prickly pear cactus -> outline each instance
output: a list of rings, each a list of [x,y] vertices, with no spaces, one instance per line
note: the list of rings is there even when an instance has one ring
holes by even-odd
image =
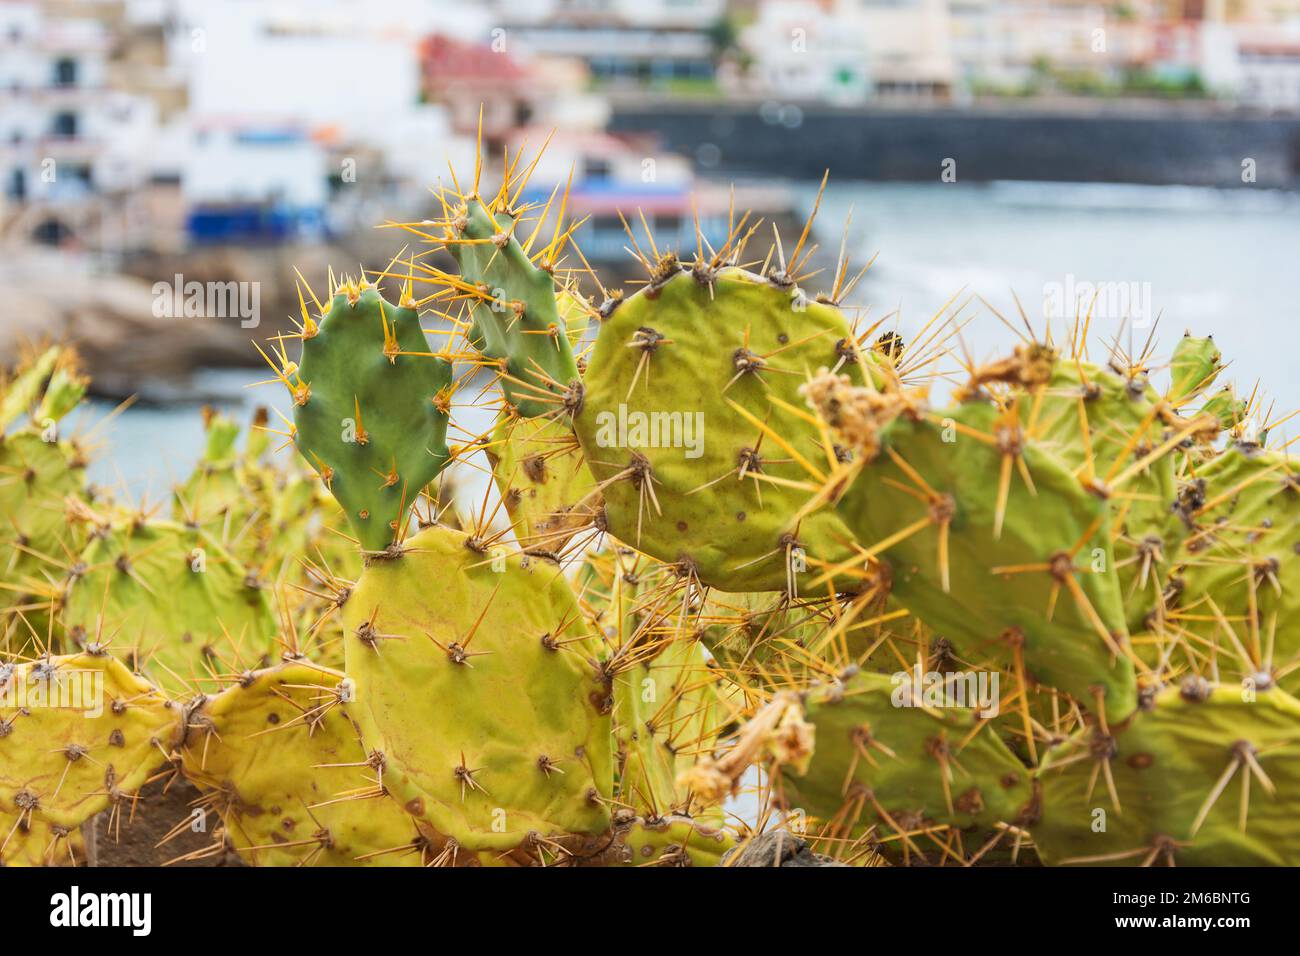
[[[508,413],[500,417],[486,449],[499,493],[510,515],[515,534],[524,550],[548,555],[561,553],[574,535],[590,527],[601,510],[602,499],[571,429],[566,425],[548,418],[524,418]]]
[[[10,830],[27,828],[39,836],[43,827],[58,827],[66,834],[105,809],[114,811],[108,832],[115,833],[123,807],[155,771],[167,762],[181,732],[183,710],[111,656],[100,652],[48,657],[17,664],[0,664],[0,811],[15,822]]]
[[[804,715],[814,730],[816,747],[805,768],[783,773],[777,786],[787,808],[800,808],[851,841],[873,826],[882,849],[901,858],[941,859],[955,834],[955,846],[975,850],[997,834],[999,826],[1020,824],[1033,813],[1033,786],[1030,773],[1001,740],[984,715],[975,707],[956,707],[928,702],[924,690],[879,674],[855,673],[845,681],[814,687],[804,701]]]
[[[542,252],[542,264],[535,263],[516,232],[521,222],[519,212],[510,208],[508,184],[488,204],[476,195],[465,197],[448,221],[445,244],[459,265],[469,304],[469,343],[496,368],[506,402],[523,417],[560,416],[572,411],[570,391],[580,378],[570,341],[568,323],[558,307],[554,268],[557,239]]]
[[[182,695],[196,689],[214,689],[220,676],[265,664],[273,650],[277,627],[267,592],[219,543],[202,530],[136,515],[102,515],[82,506],[74,509],[73,517],[87,528],[88,543],[68,572],[62,617],[70,640],[80,646],[108,647],[168,690]]]
[[[84,454],[57,426],[86,390],[69,352],[48,349],[0,387],[0,591],[0,693],[0,864],[45,865],[82,860],[81,823],[108,809],[110,834],[146,780],[190,778],[221,819],[214,844],[184,858],[239,854],[251,865],[616,866],[963,864],[1299,864],[1296,554],[1300,481],[1258,387],[1240,400],[1213,340],[1184,336],[1167,364],[1111,343],[1108,360],[1089,359],[1088,314],[1068,334],[1032,328],[1006,359],[949,361],[965,305],[945,304],[905,348],[898,332],[849,324],[847,234],[826,295],[802,290],[818,269],[811,218],[794,247],[745,255],[758,226],[732,216],[725,240],[699,235],[690,261],[627,230],[649,281],[631,297],[604,288],[573,241],[569,191],[528,191],[537,164],[507,153],[499,191],[480,192],[481,155],[470,188],[436,189],[440,219],[394,225],[430,247],[376,276],[405,280],[396,306],[365,281],[343,280],[326,303],[300,293],[301,323],[264,353],[294,404],[283,430],[260,418],[240,451],[231,422],[209,417],[205,459],[175,494],[174,523],[110,505],[83,486]],[[455,359],[492,426],[447,449]],[[452,458],[474,468],[485,451],[495,487],[467,519],[454,508]],[[64,675],[99,682],[101,694],[69,699]],[[297,468],[268,454],[275,433],[302,454]],[[931,408],[930,390],[951,385],[951,407]],[[424,260],[447,252],[460,267],[454,276]]]
[[[993,402],[975,398],[935,414],[914,403],[895,406],[883,426],[859,436],[863,470],[843,496],[837,509],[858,540],[892,566],[892,597],[970,656],[996,640],[1022,680],[1042,681],[1103,709],[1113,719],[1121,719],[1136,708],[1136,686],[1122,595],[1115,568],[1106,503],[1090,493],[1060,459],[1020,433]],[[876,402],[875,393],[844,391],[845,383],[822,379],[811,395],[823,410],[829,403]]]
[[[1085,728],[1047,752],[1041,768],[1042,816],[1031,829],[1040,856],[1049,864],[1160,864],[1233,866],[1296,865],[1300,848],[1293,834],[1300,788],[1300,762],[1294,758],[1300,743],[1300,703],[1279,688],[1245,695],[1240,687],[1214,686],[1201,678],[1190,677],[1179,687],[1166,688],[1122,726]]]
[[[263,670],[242,674],[236,683],[190,712],[187,723],[187,740],[182,752],[184,774],[208,794],[205,805],[219,813],[232,845],[247,864],[261,866],[420,865],[420,840],[412,819],[376,785],[366,786],[367,754],[346,711],[353,687],[344,674],[303,661],[291,660]]]
[[[807,468],[824,473],[835,455],[821,428],[805,412],[798,391],[808,370],[841,365],[858,382],[856,342],[843,315],[832,305],[810,300],[785,274],[767,278],[736,268],[699,263],[691,268],[669,256],[657,266],[651,282],[634,296],[606,307],[585,380],[584,405],[573,421],[591,469],[602,484],[609,532],[658,560],[679,564],[703,583],[725,591],[796,590],[806,571],[852,558],[851,532],[833,510],[802,514],[814,490]],[[840,581],[850,589],[856,582],[846,574]]]
[[[408,291],[399,305],[388,303],[375,288],[363,281],[346,281],[335,291],[327,312],[318,322],[304,313],[301,362],[281,373],[293,397],[297,447],[342,505],[363,548],[378,552],[403,536],[408,510],[449,459],[445,438],[452,388],[449,362],[431,349]]]
[[[564,857],[567,842],[608,829],[613,778],[609,683],[592,659],[590,636],[565,578],[548,562],[482,554],[471,536],[434,526],[407,540],[400,554],[372,559],[346,600],[346,671],[356,684],[357,704],[351,708],[383,783],[420,825],[425,837],[459,862],[535,861],[539,855]]]

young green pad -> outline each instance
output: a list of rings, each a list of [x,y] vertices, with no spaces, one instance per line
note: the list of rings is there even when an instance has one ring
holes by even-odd
[[[52,346],[18,369],[4,381],[0,393],[0,433],[36,409],[47,383],[64,352],[60,346]]]
[[[852,556],[852,535],[831,508],[795,518],[811,497],[809,466],[826,471],[829,452],[822,431],[806,417],[798,390],[809,371],[841,365],[860,382],[849,325],[836,307],[805,298],[802,292],[737,268],[724,268],[706,280],[672,261],[656,281],[617,306],[602,323],[586,375],[584,403],[574,422],[590,468],[603,485],[608,530],[621,540],[662,561],[680,564],[704,583],[723,591],[787,590],[820,564],[844,562]],[[849,590],[857,583],[847,575],[839,584]]]
[[[666,641],[651,657],[614,677],[614,722],[619,757],[618,802],[654,817],[688,807],[689,793],[676,785],[679,775],[696,761],[698,754],[711,752],[727,719],[716,687],[719,677],[711,668],[701,644],[684,637]]]
[[[165,764],[180,735],[183,708],[167,700],[154,686],[131,672],[116,659],[102,652],[50,657],[17,664],[0,664],[0,812],[23,821],[72,828],[135,794],[157,768]]]
[[[366,752],[347,711],[352,684],[341,673],[303,661],[289,660],[270,668],[241,675],[240,680],[190,713],[188,740],[182,752],[184,774],[201,789],[211,792],[232,844],[246,864],[260,866],[295,866],[420,865],[419,838],[413,821],[394,800],[375,787],[366,788]]]
[[[1180,687],[1166,688],[1127,724],[1109,733],[1095,727],[1082,730],[1047,752],[1041,768],[1042,816],[1031,829],[1040,857],[1049,864],[1240,866],[1297,865],[1300,855],[1300,702],[1277,688],[1251,696],[1232,686],[1215,687],[1193,676]]]
[[[561,316],[554,275],[534,263],[515,235],[516,218],[505,211],[489,209],[479,198],[468,198],[452,224],[455,234],[446,246],[456,260],[464,279],[483,290],[484,298],[471,298],[469,341],[475,349],[501,366],[501,386],[506,400],[522,417],[554,416],[564,411],[565,393],[580,380],[570,341],[566,318]]]
[[[805,718],[815,727],[815,749],[804,771],[788,767],[777,784],[788,806],[801,808],[820,821],[834,823],[841,837],[857,837],[874,825],[883,844],[900,855],[942,856],[937,843],[907,833],[933,826],[963,831],[966,850],[973,852],[996,832],[996,824],[1016,824],[1032,811],[1033,791],[1031,775],[986,722],[982,727],[977,709],[933,703],[923,690],[879,674],[855,673],[844,681],[815,687],[804,697]]]
[[[290,378],[298,450],[318,472],[344,509],[364,549],[378,551],[401,539],[410,507],[450,458],[445,440],[450,400],[451,364],[431,352],[415,307],[387,303],[375,288],[364,282],[347,282],[336,292],[322,321],[306,326],[296,383]]]
[[[1170,374],[1171,384],[1166,396],[1171,403],[1182,403],[1202,393],[1211,386],[1223,367],[1221,353],[1212,337],[1197,338],[1186,333],[1174,349],[1170,364]]]
[[[357,703],[350,708],[368,749],[382,767],[382,781],[435,845],[453,843],[455,853],[495,860],[536,861],[539,852],[555,855],[570,837],[600,833],[609,826],[613,774],[610,683],[591,660],[591,638],[564,575],[552,564],[527,557],[484,554],[470,536],[434,525],[407,540],[400,554],[372,559],[344,604],[346,671],[356,683]]]

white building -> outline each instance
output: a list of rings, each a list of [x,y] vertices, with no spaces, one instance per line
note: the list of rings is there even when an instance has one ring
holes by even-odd
[[[831,0],[831,10],[837,19],[858,24],[869,55],[872,86],[878,95],[916,96],[926,98],[948,96],[956,73],[952,49],[948,0]]]
[[[9,2],[0,4],[0,190],[9,200],[76,200],[91,194],[135,189],[148,180],[158,127],[156,109],[152,100],[110,87],[107,68],[113,40],[104,22],[95,18],[52,15],[47,3]]]
[[[813,0],[779,0],[761,5],[757,20],[744,31],[740,41],[754,58],[754,70],[762,89],[793,99],[824,99],[834,103],[850,104],[865,101],[871,92],[870,56],[864,24],[857,18],[835,16]]]
[[[778,97],[826,99],[843,103],[859,102],[869,96],[940,98],[948,96],[955,74],[947,0],[773,0],[760,5],[757,19],[743,34],[742,43],[755,60],[754,69],[765,91]]]
[[[601,80],[641,83],[680,80],[710,80],[714,74],[714,42],[709,30],[726,15],[727,0],[498,0],[492,6],[494,19],[490,31],[493,40],[534,55],[578,59]]]
[[[328,181],[359,182],[400,179],[422,186],[444,174],[449,159],[462,167],[473,145],[451,133],[445,109],[421,102],[420,42],[427,33],[452,23],[474,32],[485,28],[479,15],[446,1],[388,0],[381,5],[354,0],[287,0],[271,4],[256,0],[227,0],[219,5],[201,0],[184,0],[181,6],[183,26],[176,32],[173,55],[188,71],[192,150],[183,179],[187,199],[198,201],[276,196],[305,203],[323,202]],[[265,166],[266,174],[255,173],[253,165]]]
[[[1238,66],[1240,81],[1238,96],[1242,103],[1264,110],[1300,111],[1300,37],[1278,37],[1272,40],[1244,41],[1238,46]]]

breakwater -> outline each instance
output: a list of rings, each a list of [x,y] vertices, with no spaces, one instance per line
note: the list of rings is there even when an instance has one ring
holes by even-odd
[[[836,180],[936,181],[949,169],[959,182],[1006,180],[1179,184],[1225,187],[1243,186],[1243,172],[1253,176],[1253,186],[1290,189],[1300,187],[1300,117],[1248,115],[1185,104],[1147,104],[1128,112],[1111,104],[1094,110],[980,106],[971,108],[839,108],[806,104],[710,103],[686,104],[664,101],[616,104],[610,128],[616,132],[657,134],[663,147],[695,157],[706,172],[711,165],[721,172],[815,179],[828,167]]]

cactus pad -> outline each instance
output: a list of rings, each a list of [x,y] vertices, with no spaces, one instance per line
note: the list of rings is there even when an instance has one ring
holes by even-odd
[[[420,860],[415,822],[390,798],[375,787],[365,788],[366,753],[346,711],[351,687],[342,674],[304,662],[289,661],[264,670],[246,673],[234,684],[190,714],[188,740],[182,753],[184,774],[211,795],[208,801],[220,814],[232,844],[247,864],[262,866],[416,865]]]
[[[343,507],[364,549],[381,550],[402,537],[409,508],[449,459],[445,438],[451,394],[449,362],[431,352],[412,301],[395,306],[385,301],[377,290],[365,282],[346,282],[334,296],[322,320],[304,326],[302,358],[294,374],[284,376],[293,396],[297,446]]]
[[[478,552],[471,537],[435,525],[410,538],[399,556],[372,560],[345,602],[346,671],[356,682],[357,703],[351,709],[368,748],[382,764],[382,781],[435,844],[469,856],[486,850],[493,859],[517,853],[520,863],[536,859],[539,840],[563,845],[568,836],[603,832],[608,826],[612,773],[609,684],[590,659],[589,636],[568,584],[552,565],[534,559],[493,557]]]
[[[51,825],[67,829],[77,827],[103,809],[116,809],[136,792],[157,768],[166,763],[180,735],[182,710],[110,655],[89,653],[45,658],[19,664],[0,664],[0,812],[23,823]]]
[[[844,316],[833,306],[805,299],[800,290],[732,267],[706,277],[671,260],[652,284],[616,306],[602,323],[587,372],[583,407],[574,422],[591,470],[602,483],[609,531],[621,540],[665,562],[680,564],[704,583],[725,591],[788,590],[816,564],[841,562],[850,557],[852,535],[831,509],[795,518],[811,496],[805,463],[825,471],[828,452],[821,430],[789,407],[802,405],[797,389],[809,371],[843,362],[852,370],[856,347]],[[857,583],[846,576],[846,589]]]

